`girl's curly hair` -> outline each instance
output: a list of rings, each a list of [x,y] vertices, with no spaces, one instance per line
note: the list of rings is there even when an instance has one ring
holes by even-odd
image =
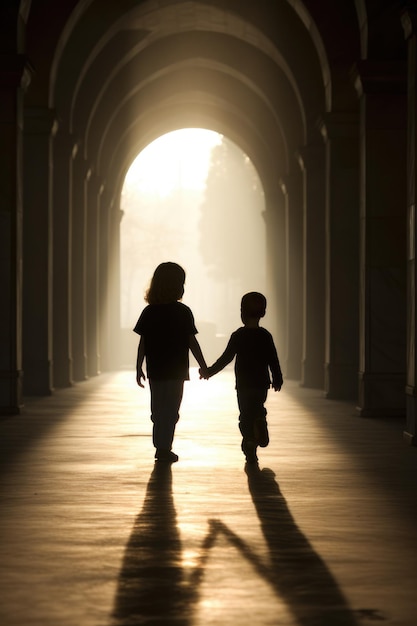
[[[178,301],[182,298],[184,292],[185,272],[181,266],[173,262],[164,262],[157,266],[155,270],[148,289],[145,295],[145,300],[150,304],[165,304]]]

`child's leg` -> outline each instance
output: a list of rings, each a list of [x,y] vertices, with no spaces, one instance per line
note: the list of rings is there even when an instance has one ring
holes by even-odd
[[[255,440],[260,447],[267,447],[269,443],[269,436],[268,427],[266,419],[267,412],[264,406],[259,408],[259,412],[258,416],[255,420],[254,424],[254,428]]]
[[[169,451],[172,447],[176,424],[179,418],[179,409],[181,404],[183,393],[183,380],[150,380],[151,400],[151,419],[153,423],[153,444],[156,449]]]
[[[242,435],[242,449],[248,461],[257,461],[256,450],[258,443],[256,439],[255,426],[256,420],[260,417],[265,417],[266,412],[263,406],[267,396],[267,389],[252,388],[250,389],[238,389],[237,394],[238,404],[240,412],[239,419],[239,428]]]
[[[266,410],[264,406],[267,396],[267,389],[259,388],[251,388],[247,389],[238,389],[237,394],[238,404],[240,412],[239,419],[239,427],[243,437],[250,440],[254,440],[255,436],[255,421],[260,418],[264,419],[266,415]]]

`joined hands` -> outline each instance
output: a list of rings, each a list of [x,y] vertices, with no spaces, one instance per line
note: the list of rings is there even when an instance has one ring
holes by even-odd
[[[209,372],[209,368],[205,367],[200,367],[199,370],[199,375],[200,379],[209,379],[210,375]]]

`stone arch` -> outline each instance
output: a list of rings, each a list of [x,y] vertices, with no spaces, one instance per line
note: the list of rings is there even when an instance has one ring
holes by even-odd
[[[84,205],[85,214],[105,213],[115,229],[119,218],[117,196],[123,169],[132,149],[165,132],[191,123],[220,131],[240,145],[258,167],[267,197],[267,217],[271,236],[270,247],[286,252],[270,265],[285,269],[271,278],[283,301],[289,298],[288,283],[298,291],[297,306],[308,319],[312,297],[298,288],[300,271],[292,273],[287,244],[303,264],[304,287],[310,264],[318,275],[324,274],[321,265],[314,267],[315,256],[330,255],[327,270],[355,265],[359,229],[354,220],[359,202],[357,195],[359,102],[351,71],[355,63],[365,81],[374,80],[376,61],[383,80],[388,75],[383,60],[403,64],[404,43],[400,42],[400,3],[345,0],[322,7],[312,0],[289,0],[279,3],[224,0],[167,2],[163,0],[144,1],[126,0],[105,5],[97,0],[63,0],[59,4],[47,0],[41,3],[7,2],[15,7],[0,28],[9,33],[3,42],[6,46],[17,37],[33,67],[32,82],[24,100],[26,157],[29,166],[38,155],[35,175],[25,168],[26,224],[39,216],[52,232],[51,206],[56,224],[64,214],[66,221],[73,218],[71,206]],[[348,262],[336,264],[340,247],[346,244],[346,237],[337,238],[342,219],[348,219],[352,245],[347,246]],[[330,285],[332,298],[344,280],[357,299],[359,287],[342,273]],[[317,222],[328,238],[311,250]],[[345,357],[347,352],[341,337],[343,329],[336,320],[330,335],[339,336]],[[48,161],[53,163],[53,202],[49,197]],[[307,332],[298,320],[290,342]],[[19,29],[26,32],[26,42],[20,40],[16,21],[20,10]],[[48,250],[48,235],[42,234],[42,250]],[[58,195],[62,180],[68,198]],[[32,266],[30,254],[25,253],[25,266]],[[373,66],[357,64],[361,60],[372,61]],[[327,309],[329,319],[341,318]],[[337,396],[342,391],[330,383]],[[309,235],[302,237],[306,223]],[[288,332],[287,319],[281,328]],[[44,264],[51,261],[45,252]],[[56,240],[54,250],[62,249]],[[286,231],[285,241],[278,235]],[[354,357],[348,367],[355,368]],[[321,308],[315,317],[323,317]],[[51,298],[46,289],[44,299]]]
[[[73,204],[71,221],[80,238],[84,235],[78,230],[86,218],[77,215],[78,207],[95,201],[91,189],[104,187],[99,204],[105,199],[114,215],[106,217],[117,225],[120,164],[134,139],[132,132],[144,137],[175,128],[179,122],[198,118],[213,129],[218,129],[244,148],[259,170],[270,207],[275,205],[280,193],[279,180],[296,167],[294,152],[314,130],[314,115],[325,107],[324,63],[323,50],[312,41],[311,32],[318,34],[313,24],[302,20],[293,7],[283,6],[284,20],[276,19],[266,26],[257,11],[253,16],[246,5],[240,14],[235,12],[233,3],[213,3],[209,8],[193,1],[156,5],[152,2],[137,3],[127,0],[102,13],[100,4],[94,1],[65,4],[65,19],[57,20],[58,29],[43,44],[43,54],[49,58],[49,63],[43,65],[32,100],[34,105],[47,104],[55,110],[59,123],[58,144],[62,135],[68,136],[76,148],[69,157]],[[303,60],[288,33],[289,28],[305,52]],[[32,15],[34,32],[44,17],[39,10]],[[72,272],[81,276],[82,268],[73,267]],[[131,79],[139,75],[139,82]],[[282,25],[287,20],[287,31]]]

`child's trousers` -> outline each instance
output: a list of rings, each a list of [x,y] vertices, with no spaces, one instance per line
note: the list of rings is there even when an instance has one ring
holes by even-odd
[[[151,394],[151,419],[153,423],[153,444],[156,449],[165,450],[171,450],[175,431],[176,424],[179,418],[179,410],[183,395],[183,380],[158,380],[152,379],[149,381]]]
[[[259,418],[265,418],[267,413],[264,404],[266,400],[268,392],[268,388],[237,388],[237,397],[240,414],[239,417],[239,428],[243,438],[242,445],[244,445],[246,441],[254,442],[255,438],[255,434],[254,430],[255,426],[255,420]]]

